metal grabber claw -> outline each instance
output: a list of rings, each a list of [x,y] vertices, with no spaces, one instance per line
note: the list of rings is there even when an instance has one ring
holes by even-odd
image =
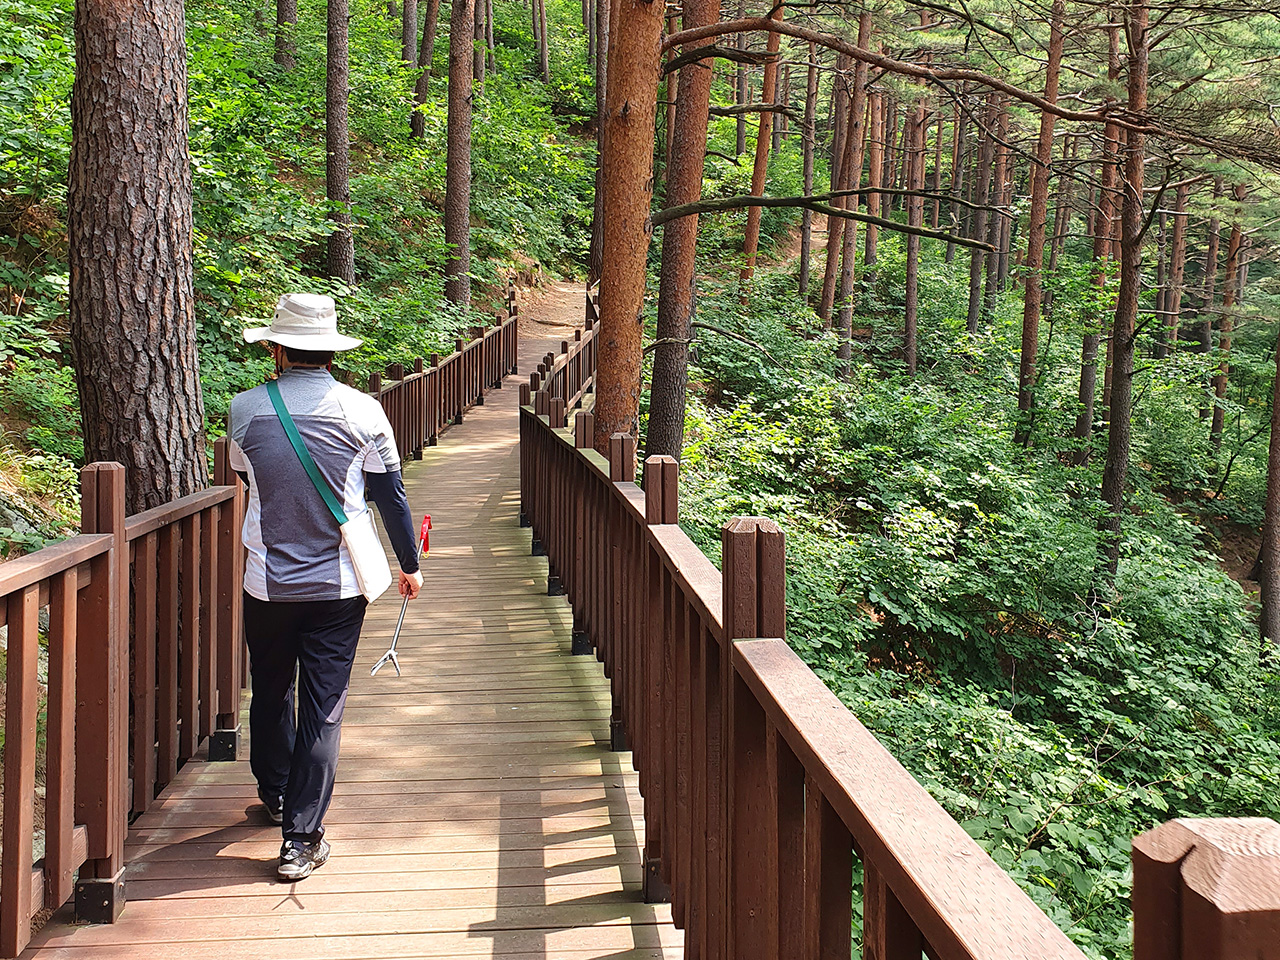
[[[398,661],[397,648],[398,640],[404,621],[409,599],[407,594],[403,600],[396,628],[389,648],[371,669],[370,677],[375,676],[382,667],[389,663],[395,668],[397,677],[401,677],[401,669]],[[418,547],[419,554],[423,556],[429,555],[429,536],[428,531],[432,528],[430,515],[426,515],[423,520]]]

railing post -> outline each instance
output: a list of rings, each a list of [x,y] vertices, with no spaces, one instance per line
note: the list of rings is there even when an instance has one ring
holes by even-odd
[[[1134,934],[1133,960],[1277,960],[1280,956],[1280,823],[1267,818],[1184,818],[1165,823],[1137,837],[1132,845]]]
[[[575,526],[579,540],[577,550],[580,563],[579,580],[585,579],[586,561],[584,554],[586,549],[585,536],[588,519],[587,494],[580,484],[575,484],[574,495],[576,517]],[[593,653],[591,640],[582,618],[580,597],[576,597],[571,638],[571,655],[589,655]],[[578,411],[574,420],[575,448],[581,450],[592,448],[594,432],[594,416],[591,412]]]
[[[621,753],[628,749],[628,738],[620,702],[625,678],[619,675],[624,661],[618,653],[622,632],[622,600],[624,587],[622,569],[622,539],[620,530],[611,530],[609,534],[611,575],[608,581],[615,613],[609,649],[614,651],[611,684],[613,708],[610,723],[610,749]],[[629,433],[617,432],[610,437],[610,483],[633,482],[635,477],[635,439]]]
[[[644,586],[648,629],[641,659],[643,674],[639,687],[647,722],[636,746],[641,752],[642,793],[645,799],[646,843],[644,853],[642,892],[646,903],[670,902],[672,892],[663,880],[663,821],[676,813],[664,806],[665,784],[674,774],[676,758],[667,751],[667,724],[677,706],[672,686],[676,670],[674,646],[668,635],[667,612],[662,582],[663,566],[646,539],[644,546]],[[646,525],[675,524],[678,519],[678,466],[673,457],[655,455],[646,459],[644,477]]]
[[[726,957],[776,954],[778,940],[779,858],[779,800],[769,784],[768,725],[763,709],[732,665],[731,644],[740,639],[784,637],[785,633],[785,562],[783,533],[774,522],[761,518],[734,518],[722,529],[723,608],[724,644],[720,660],[722,693],[727,703],[723,761],[725,843],[725,886],[722,900],[726,905]]]
[[[229,440],[224,437],[215,442],[214,479],[216,485],[234,487],[234,498],[223,505],[216,532],[218,543],[216,583],[217,608],[221,611],[217,624],[217,722],[209,744],[209,760],[216,762],[234,762],[239,756],[240,730],[241,657],[244,645],[241,632],[243,619],[242,606],[243,548],[241,537],[244,503],[244,490],[239,478],[232,469],[229,460]]]
[[[92,584],[81,593],[77,616],[77,677],[76,822],[87,825],[88,857],[75,888],[75,913],[79,919],[91,922],[115,922],[125,902],[124,865],[124,840],[127,827],[128,627],[128,547],[125,537],[125,470],[119,463],[92,463],[82,469],[82,533],[111,533],[115,539],[111,549],[91,564]]]

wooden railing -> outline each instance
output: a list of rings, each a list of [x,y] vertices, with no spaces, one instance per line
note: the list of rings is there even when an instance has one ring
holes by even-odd
[[[631,748],[646,815],[644,893],[648,900],[671,899],[675,922],[685,930],[685,956],[714,960],[753,958],[849,958],[854,858],[862,860],[863,957],[888,960],[974,960],[1081,959],[1082,954],[785,644],[784,536],[774,522],[758,518],[733,519],[722,532],[722,570],[717,570],[677,524],[677,463],[653,456],[645,464],[643,492],[634,482],[634,439],[614,434],[607,458],[592,449],[592,414],[581,410],[568,427],[565,405],[589,370],[565,379],[574,347],[566,345],[533,378],[521,410],[522,520],[533,528],[533,550],[548,555],[548,590],[566,593],[574,610],[573,653],[597,653],[612,684],[614,749]],[[1270,820],[1174,821],[1135,840],[1135,960],[1237,960],[1280,957],[1280,825]]]
[[[82,534],[0,566],[0,624],[7,625],[3,854],[0,858],[0,956],[15,957],[28,942],[33,914],[76,897],[77,915],[92,921],[113,921],[123,904],[124,841],[130,817],[143,811],[208,737],[211,757],[235,750],[243,674],[241,606],[243,492],[228,468],[225,439],[216,448],[215,486],[126,519],[123,466],[113,463],[91,463],[81,472]],[[34,863],[41,609],[48,609],[44,857]]]
[[[421,459],[424,446],[435,445],[441,432],[450,424],[460,423],[466,410],[475,405],[483,405],[486,390],[500,387],[504,376],[517,372],[518,341],[518,306],[513,288],[508,288],[506,299],[506,316],[488,327],[472,327],[469,339],[457,338],[454,352],[443,359],[434,353],[427,359],[417,358],[410,373],[400,363],[388,367],[385,377],[376,373],[371,376],[367,390],[382,403],[392,425],[401,459]]]

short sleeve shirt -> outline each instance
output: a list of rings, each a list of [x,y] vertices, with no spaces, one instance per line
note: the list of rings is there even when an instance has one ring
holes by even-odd
[[[264,385],[235,396],[229,416],[230,465],[249,479],[249,498],[241,537],[246,549],[245,591],[258,599],[272,601],[347,600],[360,594],[353,567],[334,518],[305,471],[284,430]],[[337,497],[349,519],[356,519],[366,511],[364,474],[399,471],[400,463],[392,429],[377,399],[336,382],[326,370],[293,368],[282,373],[278,381],[282,399],[319,471]]]

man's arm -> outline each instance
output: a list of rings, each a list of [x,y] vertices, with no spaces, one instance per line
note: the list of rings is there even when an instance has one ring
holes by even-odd
[[[406,574],[415,574],[419,568],[418,546],[400,470],[381,473],[365,473],[366,491],[369,497],[377,506],[402,571]]]

